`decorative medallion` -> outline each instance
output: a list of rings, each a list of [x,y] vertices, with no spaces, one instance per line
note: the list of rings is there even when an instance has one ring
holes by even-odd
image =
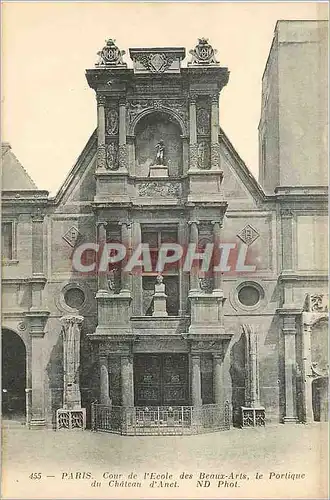
[[[124,63],[122,58],[126,51],[120,49],[116,46],[114,38],[106,40],[106,44],[101,51],[97,52],[99,59],[96,64],[96,66],[110,65],[113,66],[128,66]]]
[[[19,322],[17,326],[17,329],[20,331],[25,331],[27,328],[26,324],[24,323],[26,322],[21,321],[23,322]]]
[[[219,65],[219,62],[215,60],[215,55],[217,52],[208,42],[208,38],[202,38],[198,39],[198,43],[195,48],[189,51],[192,56],[192,58],[188,65]]]
[[[76,245],[78,241],[81,237],[82,236],[78,229],[74,226],[72,226],[62,237],[72,248]]]
[[[111,108],[107,111],[106,118],[106,131],[108,135],[114,135],[118,133],[118,127],[119,121],[118,112],[115,108]]]
[[[249,246],[250,245],[260,236],[256,229],[255,229],[249,224],[247,224],[237,235],[245,244]]]

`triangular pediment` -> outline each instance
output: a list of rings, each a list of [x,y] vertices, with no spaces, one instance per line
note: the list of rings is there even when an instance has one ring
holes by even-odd
[[[263,190],[236,151],[226,135],[223,131],[221,131],[220,154],[221,168],[224,175],[222,185],[223,194],[225,199],[229,204],[229,211],[231,207],[249,207],[254,206],[264,199],[264,194]]]
[[[1,148],[2,179],[1,188],[4,191],[21,191],[30,190],[35,191],[38,189],[36,185],[30,177],[26,171],[13,152],[9,143],[2,143]]]
[[[97,136],[95,131],[94,131],[74,166],[69,173],[65,181],[59,190],[54,201],[61,211],[64,207],[66,211],[70,206],[70,211],[75,207],[86,206],[94,200],[95,192],[95,173],[97,142]]]

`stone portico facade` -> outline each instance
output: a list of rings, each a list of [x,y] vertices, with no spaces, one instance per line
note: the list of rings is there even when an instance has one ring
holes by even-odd
[[[323,58],[324,26],[322,22],[282,21],[277,24],[263,79],[262,108],[260,127],[260,184],[255,180],[221,128],[220,93],[229,82],[229,70],[218,63],[218,55],[206,39],[200,39],[185,64],[186,49],[179,47],[129,49],[132,69],[122,60],[124,55],[113,40],[108,40],[95,67],[86,71],[87,84],[96,92],[97,127],[55,198],[37,189],[7,144],[3,145],[2,223],[3,227],[3,339],[6,356],[3,378],[8,394],[4,413],[23,412],[29,427],[55,426],[57,411],[86,409],[89,426],[96,407],[119,408],[127,418],[135,407],[145,415],[155,407],[170,419],[175,407],[196,416],[210,408],[214,414],[229,408],[230,425],[249,425],[260,409],[268,422],[295,423],[326,419],[327,391],[327,196],[326,161],[317,131],[310,130],[310,122],[290,99],[291,92],[300,85],[307,105],[322,122],[318,89],[301,83],[303,71],[315,57]],[[180,265],[170,267],[161,274],[153,267],[151,271],[125,272],[124,263],[105,272],[84,274],[74,269],[72,258],[78,246],[87,243],[103,244],[110,241],[121,242],[131,255],[139,244],[148,244],[156,254],[163,242],[177,243],[181,246],[232,243],[231,269],[210,274],[194,269],[187,273]],[[256,265],[255,272],[234,270],[239,255],[244,255],[244,265]],[[292,79],[282,81],[286,65],[293,66]],[[306,162],[317,141],[318,156]],[[22,357],[10,357],[13,348]],[[20,375],[13,381],[14,370]],[[279,131],[277,138],[272,127]]]

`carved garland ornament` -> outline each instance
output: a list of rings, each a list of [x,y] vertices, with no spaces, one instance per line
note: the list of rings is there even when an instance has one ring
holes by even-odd
[[[118,168],[118,147],[117,143],[113,142],[112,142],[107,145],[106,150],[106,168],[110,170],[117,170]]]
[[[102,144],[98,146],[97,151],[97,164],[98,168],[106,168],[106,148],[104,144]]]
[[[158,195],[163,196],[176,197],[181,195],[181,186],[179,183],[165,182],[167,183],[155,182],[148,182],[139,184],[138,188],[138,192],[139,196],[147,196],[147,197],[151,196],[153,197]]]
[[[108,135],[114,135],[118,133],[119,121],[118,111],[114,108],[109,108],[111,109],[107,110],[106,117],[106,131]]]

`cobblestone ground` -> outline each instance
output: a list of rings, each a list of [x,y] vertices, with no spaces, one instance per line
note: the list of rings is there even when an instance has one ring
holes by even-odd
[[[2,439],[2,461],[3,467],[2,498],[177,498],[328,498],[326,481],[327,469],[327,424],[270,426],[260,429],[232,429],[228,431],[195,436],[141,437],[124,437],[110,434],[75,431],[28,430],[22,425],[3,422]],[[163,479],[151,476],[151,472],[163,474]],[[183,472],[193,477],[180,478]],[[84,473],[78,480],[77,472]],[[205,474],[217,474],[216,478]],[[36,479],[29,478],[34,472]],[[260,479],[255,479],[258,471]]]

